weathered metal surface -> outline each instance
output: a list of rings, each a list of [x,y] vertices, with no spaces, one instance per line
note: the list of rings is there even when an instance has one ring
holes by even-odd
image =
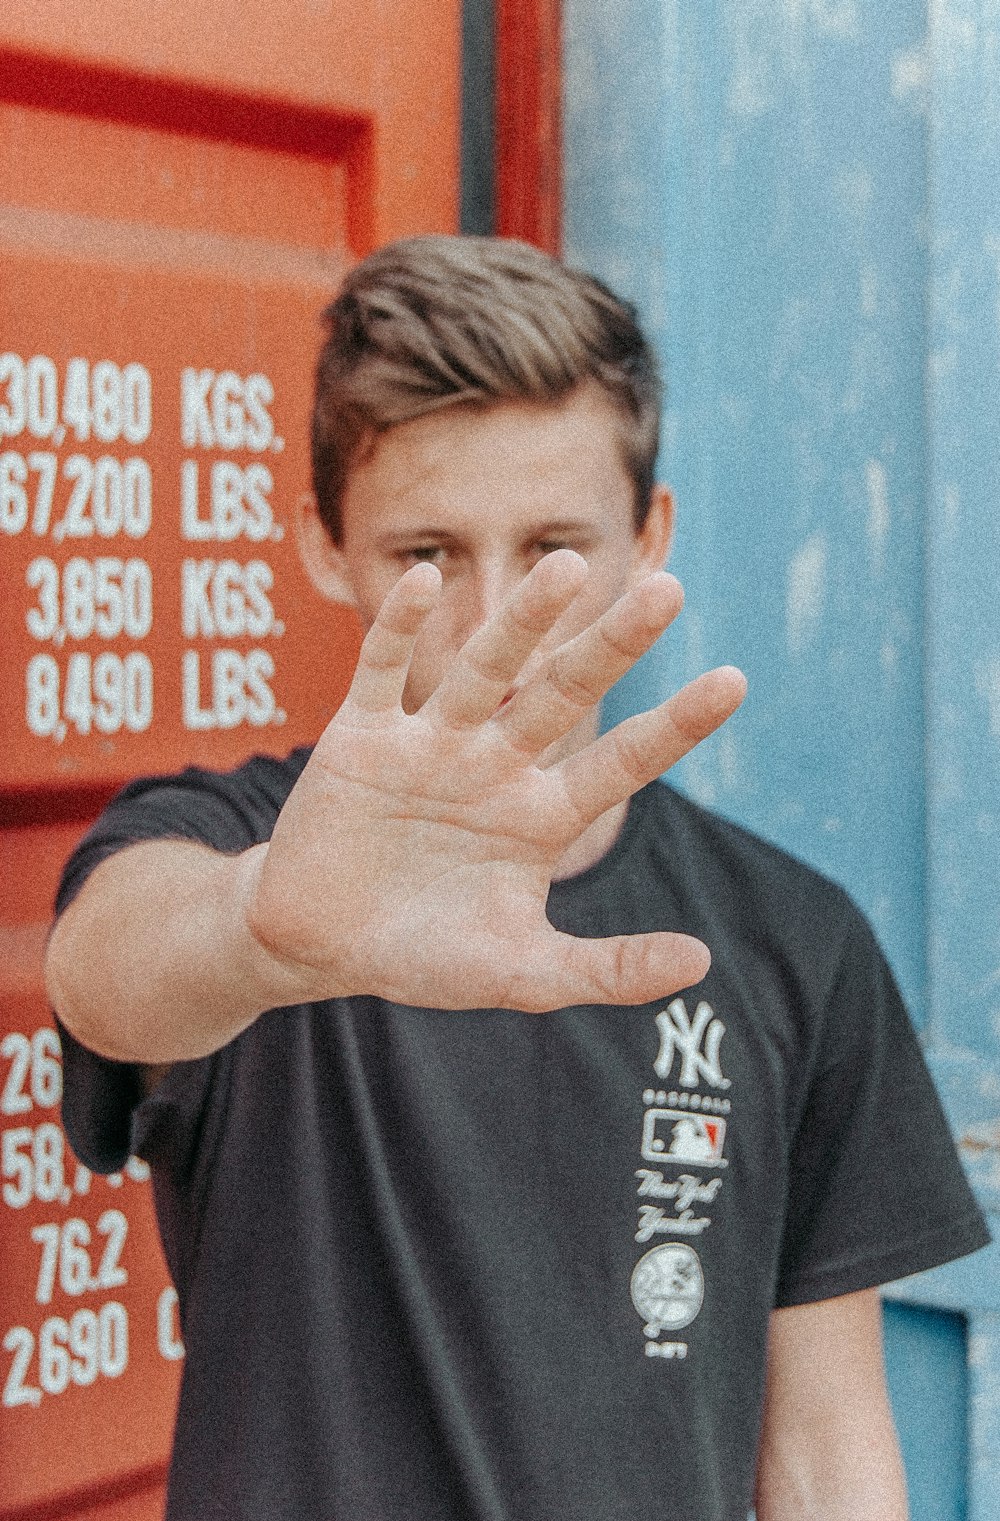
[[[996,503],[1000,490],[1000,5],[987,0],[766,0],[568,0],[566,23],[566,251],[636,301],[664,359],[668,388],[661,473],[676,487],[679,528],[674,561],[689,594],[682,624],[615,694],[608,719],[654,701],[705,664],[735,659],[751,678],[745,711],[677,772],[684,788],[843,881],[874,922],[923,1034],[962,1154],[984,1207],[1000,1211],[1000,917],[997,900],[1000,775],[1000,530]],[[994,1250],[892,1289],[899,1302],[972,1315],[968,1493],[954,1496],[955,1514],[1000,1519],[1000,1491],[993,1472],[1000,1394],[991,1317],[1000,1307],[1000,1259]],[[937,1384],[931,1320],[924,1320],[926,1385],[900,1378],[893,1392],[906,1446],[929,1401],[962,1397]],[[913,1491],[915,1521],[941,1521],[939,1496]],[[939,1461],[961,1472],[963,1455],[941,1451]]]
[[[908,1403],[907,1420],[900,1436],[909,1485],[915,1497],[917,1513],[937,1521],[967,1521],[965,1498],[965,1456],[968,1446],[969,1369],[967,1324],[963,1315],[890,1302],[885,1307],[888,1378],[894,1387],[911,1389],[918,1395]]]
[[[773,0],[714,0],[697,6],[670,3],[603,9],[575,3],[577,56],[568,81],[568,174],[579,193],[567,220],[568,249],[634,294],[659,338],[668,383],[663,469],[677,491],[679,526],[675,562],[689,593],[684,623],[643,677],[655,688],[718,659],[737,659],[751,679],[747,709],[713,747],[701,751],[679,773],[691,793],[732,813],[848,882],[889,944],[911,1004],[920,1011],[923,994],[922,504],[924,487],[923,250],[918,234],[923,207],[924,117],[892,91],[891,58],[919,42],[917,7],[792,5]],[[576,127],[581,115],[599,119],[581,161]],[[632,46],[614,42],[631,29]]]
[[[969,1363],[970,1381],[968,1470],[969,1474],[968,1521],[996,1521],[1000,1513],[1000,1316],[995,1310],[971,1316],[969,1330]]]

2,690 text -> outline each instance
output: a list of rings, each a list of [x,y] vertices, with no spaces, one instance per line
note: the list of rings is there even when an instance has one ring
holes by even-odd
[[[5,1383],[2,1398],[3,1406],[40,1405],[43,1395],[59,1396],[72,1384],[82,1386],[93,1384],[98,1377],[117,1378],[126,1370],[128,1363],[128,1317],[124,1305],[110,1300],[95,1311],[88,1308],[77,1310],[69,1320],[53,1315],[43,1322],[37,1335],[25,1326],[12,1326],[3,1339],[3,1349],[14,1355]],[[37,1383],[29,1382],[33,1375]]]

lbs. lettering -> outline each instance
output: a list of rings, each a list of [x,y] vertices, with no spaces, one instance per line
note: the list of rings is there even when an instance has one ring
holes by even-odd
[[[200,493],[202,487],[198,461],[188,458],[181,465],[181,534],[185,540],[229,542],[243,536],[256,543],[269,538],[281,539],[283,530],[275,525],[269,496],[274,484],[271,473],[264,464],[254,463],[243,469],[229,461],[217,461],[211,467],[209,483],[208,516],[202,516]]]
[[[194,730],[231,729],[245,723],[257,727],[285,722],[286,713],[277,706],[269,683],[275,673],[274,661],[267,651],[254,648],[244,655],[233,649],[224,648],[212,650],[207,669],[203,674],[200,652],[188,649],[182,657],[182,719],[185,729]]]

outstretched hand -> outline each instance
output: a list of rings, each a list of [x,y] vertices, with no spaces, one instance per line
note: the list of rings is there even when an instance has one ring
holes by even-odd
[[[433,695],[413,714],[401,702],[416,638],[440,591],[440,574],[431,564],[414,565],[394,586],[366,637],[349,693],[321,738],[278,819],[249,905],[249,924],[257,940],[299,979],[304,999],[368,993],[402,1004],[449,1009],[493,1007],[540,1011],[581,1004],[641,1003],[665,996],[702,979],[709,955],[700,941],[672,933],[587,939],[556,932],[545,915],[548,890],[562,855],[595,820],[667,769],[736,710],[746,690],[743,675],[727,666],[705,674],[665,702],[549,765],[543,760],[668,626],[683,603],[679,583],[665,572],[648,577],[578,635],[545,655],[541,643],[587,579],[586,561],[570,550],[545,555],[496,615],[467,641]]]

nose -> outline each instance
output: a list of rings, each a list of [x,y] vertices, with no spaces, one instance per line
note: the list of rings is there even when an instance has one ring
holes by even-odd
[[[513,561],[496,559],[477,566],[467,585],[467,595],[463,612],[463,642],[491,619],[511,594],[525,573],[524,568]]]

